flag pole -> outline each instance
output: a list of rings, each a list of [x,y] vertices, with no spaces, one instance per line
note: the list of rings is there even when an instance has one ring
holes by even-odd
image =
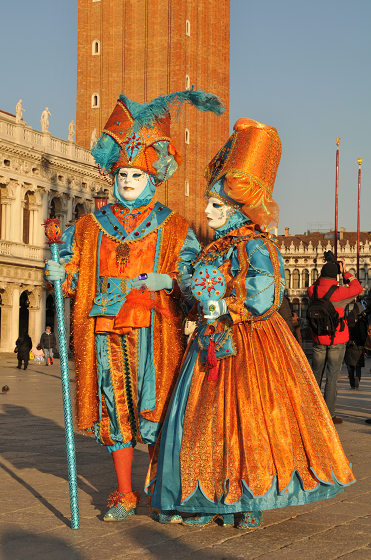
[[[335,260],[337,260],[338,240],[338,196],[339,174],[339,150],[340,138],[336,138],[336,143],[337,147],[336,154],[336,174],[335,197],[335,221],[334,244],[334,252]]]
[[[57,316],[59,347],[63,403],[68,472],[71,518],[71,528],[76,529],[80,528],[76,463],[72,411],[71,403],[67,339],[66,335],[62,286],[62,282],[58,280],[54,282],[54,291]],[[59,245],[61,242],[61,235],[60,220],[57,218],[51,218],[43,221],[47,239],[46,243],[50,245],[52,260],[58,263],[60,262],[59,251]],[[48,271],[44,274],[47,278]]]
[[[360,245],[360,206],[361,184],[361,168],[362,158],[358,158],[357,162],[358,162],[359,167],[358,174],[358,199],[357,220],[357,278],[359,281],[359,267]]]

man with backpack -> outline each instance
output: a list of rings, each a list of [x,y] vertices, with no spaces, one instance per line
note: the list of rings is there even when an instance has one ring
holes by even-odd
[[[336,262],[332,253],[327,251],[325,258],[328,262],[322,267],[321,274],[315,283],[308,288],[308,296],[312,300],[308,308],[307,315],[309,325],[312,331],[313,349],[312,370],[320,388],[322,379],[327,364],[327,371],[324,398],[334,423],[338,424],[342,423],[342,419],[335,416],[335,405],[337,393],[337,381],[342,365],[346,348],[346,344],[349,339],[349,333],[348,326],[344,317],[344,311],[347,304],[353,301],[355,297],[363,291],[361,284],[351,273],[346,272],[344,261]],[[342,273],[346,286],[338,286],[337,275]]]

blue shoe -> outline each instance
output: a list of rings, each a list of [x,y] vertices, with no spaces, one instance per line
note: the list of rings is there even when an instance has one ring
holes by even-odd
[[[183,520],[183,525],[192,526],[196,526],[203,527],[210,524],[214,520],[218,518],[218,517],[223,519],[223,527],[234,527],[234,514],[232,513],[230,514],[203,515],[197,515],[194,517],[187,518]]]
[[[254,528],[260,526],[263,520],[263,512],[261,511],[251,511],[249,512],[243,512],[242,515],[243,516],[241,521],[240,522],[237,526],[237,528],[241,529],[245,529]]]
[[[154,510],[152,516],[154,520],[160,523],[165,524],[171,524],[182,523],[183,520],[176,510]]]
[[[125,494],[121,494],[117,491],[109,496],[108,506],[109,508],[108,512],[104,516],[103,520],[107,522],[114,522],[125,521],[129,516],[136,515],[136,508],[140,500],[140,496],[138,491]]]
[[[212,523],[212,521],[218,516],[212,515],[195,515],[197,516],[187,518],[183,520],[182,524],[188,526],[193,526],[204,527]]]

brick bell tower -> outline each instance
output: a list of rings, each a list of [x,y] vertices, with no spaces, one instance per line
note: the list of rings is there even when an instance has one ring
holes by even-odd
[[[188,105],[183,105],[180,115],[176,116],[176,109],[172,111],[171,135],[177,148],[182,155],[182,164],[172,178],[157,189],[157,199],[185,217],[203,243],[211,239],[212,231],[208,228],[204,212],[205,204],[204,195],[206,183],[202,173],[205,167],[229,136],[229,68],[230,46],[230,0],[78,0],[78,40],[76,142],[90,148],[93,131],[99,136],[121,93],[140,103],[148,101],[160,95],[195,87],[218,95],[226,107],[225,112],[220,118],[211,113],[203,113]]]

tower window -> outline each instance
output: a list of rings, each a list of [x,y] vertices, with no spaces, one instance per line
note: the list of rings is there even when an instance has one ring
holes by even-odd
[[[190,134],[188,129],[186,127],[185,132],[185,143],[188,144],[190,143]]]
[[[99,108],[100,104],[100,98],[98,93],[94,93],[92,96],[91,104],[92,108]]]
[[[189,196],[189,182],[187,179],[185,182],[185,196]]]
[[[189,36],[190,36],[190,21],[188,20],[186,20],[186,35]]]
[[[92,55],[100,55],[100,41],[98,40],[94,40],[92,44]]]
[[[190,79],[189,75],[186,75],[185,83],[185,87],[187,91],[188,90],[191,89],[190,80]]]

